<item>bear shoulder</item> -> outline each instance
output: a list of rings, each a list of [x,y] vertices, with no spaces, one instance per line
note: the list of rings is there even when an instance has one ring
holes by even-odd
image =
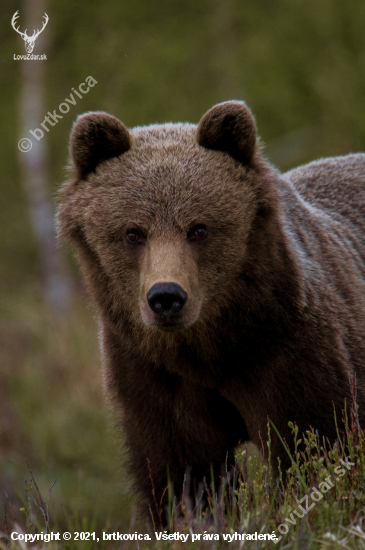
[[[365,228],[365,153],[359,153],[321,159],[284,173],[284,177],[290,180],[301,196],[308,202],[314,206],[343,216]]]

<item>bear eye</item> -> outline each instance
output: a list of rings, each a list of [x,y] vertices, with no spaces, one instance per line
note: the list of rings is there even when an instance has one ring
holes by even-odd
[[[207,235],[207,229],[205,225],[200,224],[196,226],[191,229],[188,235],[189,239],[194,240],[200,240],[206,237]]]
[[[126,233],[126,237],[128,241],[129,242],[133,243],[137,242],[141,239],[141,235],[137,229],[128,229]]]

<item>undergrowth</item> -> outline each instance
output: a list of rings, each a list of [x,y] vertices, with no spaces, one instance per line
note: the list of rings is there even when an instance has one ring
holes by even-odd
[[[270,470],[270,435],[276,428],[268,423],[269,437],[267,455],[258,457],[248,453],[247,446],[237,449],[235,468],[227,469],[220,489],[207,482],[205,489],[209,506],[204,509],[198,498],[194,506],[186,496],[179,504],[174,500],[169,488],[168,527],[164,530],[155,525],[158,540],[150,533],[151,541],[133,539],[136,534],[147,535],[146,527],[132,523],[129,531],[108,524],[104,517],[104,528],[92,517],[81,516],[77,513],[61,528],[71,533],[85,531],[92,533],[95,540],[75,540],[45,543],[47,548],[84,549],[134,548],[147,549],[153,546],[157,550],[245,548],[258,549],[276,548],[281,550],[318,549],[343,549],[356,550],[365,549],[365,435],[359,423],[355,399],[348,411],[346,403],[339,423],[334,413],[338,438],[333,445],[312,429],[301,435],[296,424],[290,423],[295,451],[290,468],[284,473],[279,466],[279,476],[275,479]],[[5,513],[0,540],[0,549],[43,548],[42,542],[28,546],[11,539],[10,533],[15,530],[21,533],[46,533],[59,531],[58,520],[49,513],[52,508],[51,490],[46,500],[40,493],[33,472],[29,469],[30,481],[26,483],[24,505],[20,511],[22,518],[16,517],[16,513],[9,505]],[[113,532],[122,535],[122,540],[103,540],[103,531],[113,537]],[[266,540],[269,534],[277,540]],[[159,504],[153,503],[160,514]],[[129,535],[133,540],[125,540]]]

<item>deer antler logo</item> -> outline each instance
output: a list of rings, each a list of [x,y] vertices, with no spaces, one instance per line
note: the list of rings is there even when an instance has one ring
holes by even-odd
[[[19,33],[25,42],[25,46],[27,53],[32,53],[34,48],[35,42],[39,35],[44,29],[47,24],[49,19],[46,13],[44,15],[44,20],[42,28],[39,30],[34,30],[33,35],[29,37],[26,30],[22,32],[15,26],[16,20],[19,16],[19,10],[17,10],[13,16],[11,23],[14,30]]]

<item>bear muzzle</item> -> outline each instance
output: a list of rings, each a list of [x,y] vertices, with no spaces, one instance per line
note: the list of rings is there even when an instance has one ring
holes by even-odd
[[[183,290],[181,286],[176,283],[170,282],[155,283],[147,293],[147,301],[150,308],[155,315],[156,320],[156,324],[162,328],[168,328],[173,327],[178,324],[179,315],[187,300],[187,293]]]

